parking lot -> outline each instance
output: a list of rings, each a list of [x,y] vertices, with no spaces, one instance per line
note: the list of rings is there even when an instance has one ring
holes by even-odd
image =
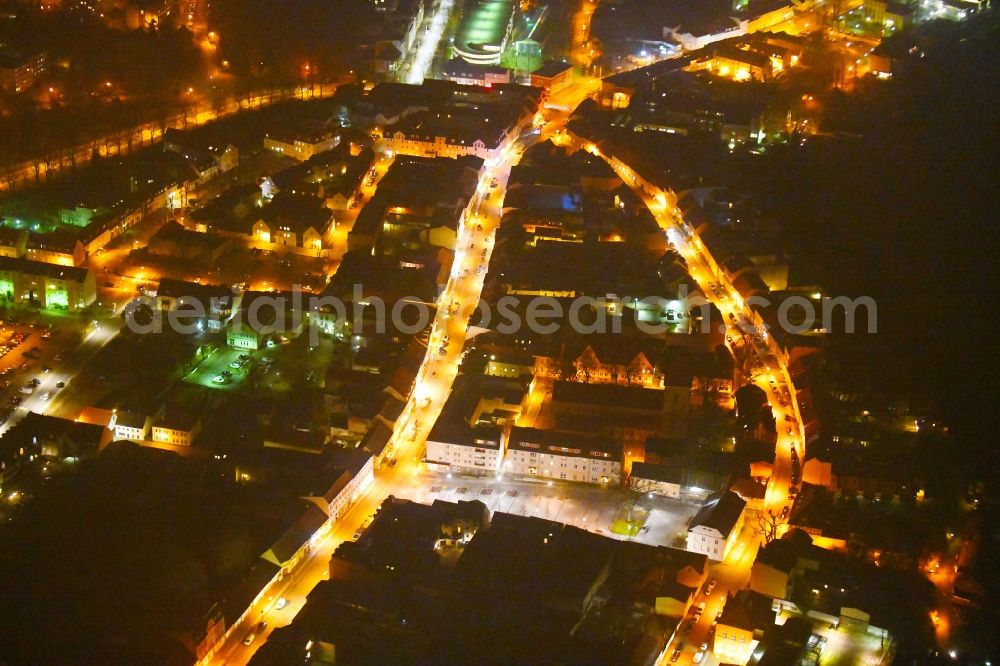
[[[185,382],[219,390],[233,390],[239,387],[246,378],[248,369],[249,351],[223,347],[215,350],[203,360],[184,378]]]
[[[395,492],[396,496],[424,503],[430,503],[437,499],[452,502],[464,500],[480,500],[491,510],[525,516],[532,516],[573,525],[602,535],[620,539],[629,538],[611,532],[610,526],[618,510],[628,498],[621,489],[546,481],[499,479],[492,477],[470,477],[433,472],[423,472],[413,477],[413,481]],[[698,510],[698,504],[658,497],[642,497],[638,502],[650,511],[645,526],[633,540],[653,545],[672,545],[678,535],[685,533],[688,520]]]

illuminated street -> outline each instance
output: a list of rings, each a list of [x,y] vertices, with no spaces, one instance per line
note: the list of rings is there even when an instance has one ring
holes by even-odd
[[[433,6],[431,17],[425,20],[425,30],[417,36],[417,50],[408,64],[405,73],[401,78],[405,83],[414,84],[420,84],[428,74],[429,70],[438,51],[439,44],[452,12],[455,0],[437,0]]]
[[[995,170],[1000,11],[987,0],[661,2],[657,0],[373,0],[369,2],[214,0],[71,2],[9,3],[0,20],[0,591],[10,610],[0,628],[3,664],[155,664],[245,666],[360,664],[567,664],[867,666],[1000,663],[1000,540],[997,374],[984,343],[997,328],[981,307],[994,301]],[[958,285],[976,310],[958,322],[948,297]]]
[[[290,622],[305,597],[326,572],[330,556],[338,544],[352,537],[389,494],[407,496],[415,486],[425,491],[427,482],[420,475],[424,442],[447,399],[460,365],[470,316],[478,302],[486,271],[478,269],[487,267],[501,213],[500,209],[510,167],[519,160],[526,142],[516,138],[506,144],[500,160],[487,164],[475,194],[464,214],[450,279],[438,300],[439,305],[456,303],[460,306],[452,314],[449,308],[438,308],[430,335],[427,354],[421,366],[415,386],[402,414],[396,422],[391,443],[392,457],[401,462],[393,467],[384,466],[375,474],[375,481],[349,512],[334,525],[331,536],[324,537],[306,560],[293,570],[284,584],[289,605],[273,621],[267,610],[273,602],[269,597],[247,613],[243,622],[230,630],[224,644],[216,649],[213,659],[205,663],[245,664],[266,639],[267,630],[249,646],[242,645],[243,637],[260,621],[267,621],[271,630],[279,622]],[[528,135],[527,141],[535,141],[553,131],[565,120],[565,113],[542,116],[542,135]],[[578,99],[586,93],[589,83],[563,93],[563,99]],[[487,251],[476,252],[477,247]]]

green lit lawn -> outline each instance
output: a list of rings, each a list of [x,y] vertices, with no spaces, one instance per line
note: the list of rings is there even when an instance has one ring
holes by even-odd
[[[637,536],[647,520],[649,513],[648,509],[632,504],[626,504],[619,508],[611,522],[609,529],[614,533],[632,537]]]

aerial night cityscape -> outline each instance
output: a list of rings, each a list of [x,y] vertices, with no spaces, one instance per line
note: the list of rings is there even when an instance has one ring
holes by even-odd
[[[0,0],[0,665],[659,665],[864,666],[1000,663],[1000,358],[995,354],[1000,165],[1000,11],[988,0]]]

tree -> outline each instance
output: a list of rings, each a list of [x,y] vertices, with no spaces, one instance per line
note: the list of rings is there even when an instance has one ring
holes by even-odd
[[[769,544],[777,539],[779,527],[781,526],[782,522],[779,516],[774,513],[773,510],[769,509],[761,513],[753,527],[754,532],[763,538],[765,545]]]
[[[626,513],[627,520],[631,521],[637,518],[636,514],[640,513],[639,508],[639,504],[641,499],[654,491],[656,487],[656,482],[652,480],[637,477],[630,471],[626,474],[623,486],[626,495],[621,507]],[[640,512],[645,513],[644,508]]]

